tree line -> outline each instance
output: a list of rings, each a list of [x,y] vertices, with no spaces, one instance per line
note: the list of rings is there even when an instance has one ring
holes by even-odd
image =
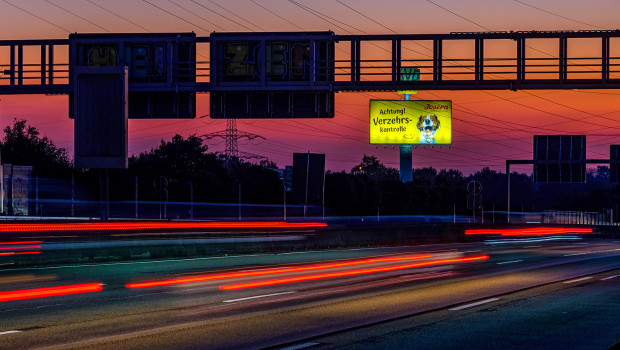
[[[109,173],[110,189],[110,201],[132,201],[135,197],[135,179],[139,178],[138,195],[141,201],[157,201],[162,199],[161,178],[167,183],[168,202],[189,202],[191,193],[193,202],[216,203],[236,203],[240,200],[249,204],[283,204],[284,187],[275,163],[266,160],[256,164],[235,158],[228,158],[211,152],[201,138],[194,135],[186,137],[175,135],[170,141],[161,140],[157,147],[130,157],[128,169],[111,169]],[[349,216],[387,215],[464,215],[471,212],[474,201],[467,185],[477,180],[481,185],[481,191],[475,202],[477,209],[506,211],[507,188],[506,175],[486,167],[466,177],[461,171],[452,169],[418,168],[413,170],[413,182],[403,183],[399,180],[398,170],[385,166],[375,156],[364,155],[360,163],[348,171],[334,172],[329,170],[325,175],[325,204],[328,215]],[[66,150],[57,146],[47,137],[42,137],[36,127],[27,125],[26,120],[17,120],[3,129],[4,136],[0,143],[2,164],[32,165],[39,178],[63,185],[64,190],[41,192],[42,197],[66,196],[67,185],[72,179],[79,189],[77,196],[85,200],[99,200],[99,169],[73,169]],[[604,165],[588,171],[586,184],[552,184],[534,183],[530,175],[513,172],[511,176],[511,206],[513,211],[574,210],[597,211],[615,207],[620,201],[620,191],[618,186],[609,182],[609,168]]]

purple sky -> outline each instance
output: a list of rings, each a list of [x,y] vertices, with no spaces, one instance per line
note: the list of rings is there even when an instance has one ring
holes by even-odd
[[[0,0],[0,40],[67,38],[70,32],[194,32],[199,36],[208,36],[211,31],[333,31],[337,34],[391,34],[442,33],[470,31],[616,29],[620,2],[596,0],[587,2],[571,0],[404,1],[328,0],[305,1],[269,0],[172,0],[126,0],[122,2],[107,0]],[[550,90],[545,91],[420,91],[414,99],[453,100],[453,143],[451,147],[417,148],[413,155],[414,167],[456,168],[467,174],[486,166],[503,171],[506,159],[529,159],[532,155],[532,134],[587,134],[588,158],[608,158],[609,143],[619,143],[620,90]],[[336,97],[336,117],[328,120],[238,120],[238,130],[263,135],[267,140],[239,141],[240,151],[264,155],[281,166],[292,164],[292,152],[325,152],[328,170],[348,170],[359,162],[364,154],[375,155],[387,165],[398,168],[398,147],[369,145],[368,140],[368,99],[401,99],[397,93],[338,93]],[[4,96],[0,97],[0,122],[4,127],[14,118],[24,118],[59,145],[73,150],[73,121],[68,118],[67,96]],[[129,154],[142,152],[157,146],[161,139],[169,140],[175,133],[201,135],[225,129],[225,120],[212,120],[208,116],[191,120],[130,120]],[[569,56],[598,57],[601,43],[590,40],[571,43]],[[471,44],[448,43],[443,54],[453,57],[471,57]],[[558,48],[554,41],[531,42],[532,51],[556,53]],[[509,42],[487,48],[488,55],[509,56],[514,48]],[[198,116],[208,115],[208,95],[198,95]],[[207,140],[211,151],[224,151],[224,140]],[[362,49],[366,58],[382,57],[383,53],[375,48]],[[620,40],[613,39],[611,45],[611,57],[620,57]],[[8,50],[0,49],[0,66],[8,64]],[[530,173],[528,166],[516,169]],[[340,47],[344,55],[349,48]],[[620,58],[611,62],[620,64]]]

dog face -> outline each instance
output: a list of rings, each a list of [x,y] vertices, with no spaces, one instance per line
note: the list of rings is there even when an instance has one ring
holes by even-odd
[[[440,124],[440,123],[436,115],[428,115],[424,116],[424,115],[419,117],[419,120],[416,125],[419,131],[423,131],[430,128],[430,130],[434,132],[435,131],[439,128]]]
[[[438,118],[434,115],[428,115],[424,116],[420,116],[418,121],[416,125],[418,129],[421,133],[420,143],[424,143],[431,144],[436,143],[435,136],[435,131],[439,128],[440,124]]]

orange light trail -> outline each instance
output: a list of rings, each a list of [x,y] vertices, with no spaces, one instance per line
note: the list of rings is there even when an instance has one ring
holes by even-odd
[[[132,289],[164,286],[171,285],[209,281],[213,280],[254,276],[259,276],[295,272],[308,271],[364,264],[397,261],[405,261],[409,260],[430,258],[433,256],[429,254],[427,255],[421,255],[401,257],[379,258],[374,258],[334,263],[312,265],[308,266],[285,268],[279,268],[271,270],[251,271],[206,275],[184,278],[144,282],[127,284],[126,288]]]
[[[593,232],[592,228],[568,228],[558,227],[560,228],[552,227],[534,227],[536,228],[516,229],[473,229],[465,231],[465,235],[488,234],[499,234],[503,236],[516,236],[523,235],[527,236],[534,235],[552,235],[556,234],[577,233],[591,233]]]
[[[267,229],[272,228],[316,228],[327,227],[327,223],[317,222],[301,222],[297,223],[279,222],[116,222],[94,223],[66,223],[22,224],[6,224],[0,225],[0,232],[29,232],[52,231],[101,231],[124,230],[166,229],[240,229],[263,228]]]
[[[90,283],[86,284],[81,284],[52,287],[10,291],[0,292],[0,302],[19,300],[39,298],[64,295],[76,294],[93,292],[97,292],[103,289],[103,283]]]
[[[400,270],[404,269],[450,263],[473,261],[488,259],[490,257],[485,255],[483,256],[479,256],[464,258],[439,260],[416,263],[386,267],[373,268],[341,272],[328,273],[315,275],[294,277],[246,283],[239,284],[225,285],[219,287],[220,290],[233,290],[258,287],[289,283],[339,277],[352,276],[357,275]]]

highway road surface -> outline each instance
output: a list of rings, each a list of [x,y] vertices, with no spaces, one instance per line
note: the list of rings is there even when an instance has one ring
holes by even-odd
[[[383,247],[187,259],[24,268],[3,267],[0,271],[0,349],[61,349],[84,348],[109,349],[248,349],[271,348],[293,349],[370,348],[543,348],[606,349],[620,341],[620,253],[620,240],[583,239],[573,236],[557,236],[550,239],[521,237],[472,243],[399,247]]]

